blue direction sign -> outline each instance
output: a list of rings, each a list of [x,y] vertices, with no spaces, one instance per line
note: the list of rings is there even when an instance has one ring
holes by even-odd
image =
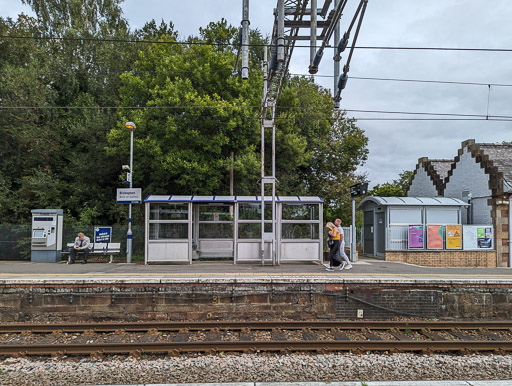
[[[95,227],[94,230],[94,243],[111,243],[112,227]]]

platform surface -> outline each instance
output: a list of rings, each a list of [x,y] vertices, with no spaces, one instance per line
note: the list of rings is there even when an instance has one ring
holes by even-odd
[[[79,261],[71,266],[64,262],[54,263],[0,261],[0,285],[11,282],[70,281],[93,282],[104,281],[136,282],[181,281],[226,281],[230,280],[243,281],[341,281],[394,282],[435,282],[439,281],[485,283],[512,283],[512,268],[431,268],[396,262],[387,262],[377,259],[363,257],[353,264],[353,269],[329,272],[320,264],[311,262],[301,263],[287,263],[276,266],[256,264],[234,264],[230,262],[196,262],[192,264],[168,265],[146,265],[139,263],[120,263],[90,262],[84,265]]]

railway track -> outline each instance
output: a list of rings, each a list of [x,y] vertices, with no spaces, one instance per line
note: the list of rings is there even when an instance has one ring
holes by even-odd
[[[254,352],[279,352],[284,353],[302,351],[324,353],[339,351],[358,353],[370,352],[459,352],[463,353],[482,352],[506,353],[512,351],[512,322],[502,321],[478,322],[415,321],[411,322],[386,321],[382,322],[366,321],[278,321],[274,322],[264,321],[249,322],[242,321],[168,322],[57,324],[0,324],[0,356],[50,355],[54,356],[73,355],[86,355],[99,356],[113,354],[125,354],[137,357],[147,354],[160,354],[176,356],[183,353]]]

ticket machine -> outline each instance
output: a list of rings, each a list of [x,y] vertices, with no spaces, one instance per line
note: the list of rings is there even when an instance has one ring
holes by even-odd
[[[31,261],[44,262],[55,262],[60,261],[62,246],[63,222],[63,209],[36,209],[31,211],[32,215]]]

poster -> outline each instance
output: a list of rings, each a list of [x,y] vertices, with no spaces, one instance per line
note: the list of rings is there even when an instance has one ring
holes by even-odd
[[[443,226],[441,225],[428,225],[427,228],[427,248],[430,249],[443,249]]]
[[[478,248],[491,248],[492,246],[492,228],[490,227],[478,227],[477,230],[477,242]]]
[[[419,225],[409,225],[408,236],[408,248],[411,249],[423,249],[424,247],[424,241],[423,226]]]
[[[95,227],[94,230],[94,243],[110,243],[111,241],[112,227]]]
[[[462,226],[460,225],[446,225],[446,249],[461,249],[462,247]]]

